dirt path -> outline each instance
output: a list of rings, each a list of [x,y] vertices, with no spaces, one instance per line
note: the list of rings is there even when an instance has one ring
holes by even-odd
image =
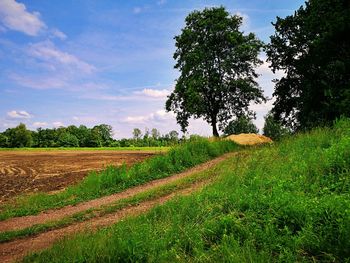
[[[124,208],[114,213],[101,217],[94,218],[90,220],[74,224],[63,228],[42,233],[36,236],[17,240],[11,242],[0,244],[0,262],[6,263],[7,262],[12,262],[21,259],[30,252],[36,252],[48,248],[55,242],[62,239],[65,236],[84,231],[95,231],[99,228],[108,226],[130,216],[136,216],[149,210],[156,205],[164,203],[176,195],[186,195],[202,187],[208,183],[208,179],[207,181],[198,182],[193,184],[189,187],[162,197],[156,199],[143,202],[138,205]]]
[[[122,199],[131,197],[137,194],[151,189],[160,186],[173,182],[181,178],[187,177],[196,172],[204,171],[222,161],[230,156],[237,154],[235,153],[229,153],[224,155],[202,164],[194,167],[184,172],[168,177],[152,181],[143,185],[138,186],[131,188],[119,193],[97,199],[82,203],[78,204],[75,206],[67,206],[60,209],[53,210],[49,210],[41,213],[37,215],[21,217],[11,218],[7,220],[0,222],[0,232],[23,229],[32,226],[36,224],[42,224],[50,221],[57,220],[61,219],[67,216],[93,208],[97,208],[101,206],[110,204]]]

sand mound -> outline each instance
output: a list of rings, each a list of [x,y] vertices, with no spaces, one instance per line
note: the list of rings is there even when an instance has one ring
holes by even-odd
[[[267,143],[272,143],[273,141],[268,137],[258,134],[254,134],[250,133],[246,134],[242,133],[243,134],[235,135],[231,135],[226,137],[226,139],[231,140],[240,145],[255,145]]]

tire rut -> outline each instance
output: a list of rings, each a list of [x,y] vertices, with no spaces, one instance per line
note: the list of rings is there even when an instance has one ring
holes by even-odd
[[[199,182],[197,182],[186,188],[155,199],[142,202],[135,206],[126,207],[111,214],[101,217],[94,218],[90,220],[73,224],[66,227],[42,233],[36,236],[16,240],[6,243],[0,244],[0,262],[6,263],[20,260],[30,252],[37,252],[50,247],[55,242],[63,239],[63,238],[76,233],[86,231],[95,231],[100,228],[109,226],[127,217],[139,215],[146,212],[155,206],[164,203],[177,195],[187,195],[205,186],[211,179]]]
[[[170,183],[182,178],[192,175],[194,173],[203,171],[208,169],[220,162],[232,156],[237,154],[237,152],[231,152],[233,153],[228,153],[209,161],[189,169],[184,172],[160,179],[154,180],[145,184],[128,189],[122,192],[89,201],[72,206],[66,206],[62,208],[44,211],[37,215],[28,216],[11,218],[0,222],[0,232],[19,230],[30,227],[37,224],[43,224],[52,221],[61,219],[86,210],[96,208],[113,203],[121,199],[128,198],[140,193],[151,189],[160,186]]]

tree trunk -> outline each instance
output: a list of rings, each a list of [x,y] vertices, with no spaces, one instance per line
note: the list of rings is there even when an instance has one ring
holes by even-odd
[[[215,137],[219,137],[219,135],[216,125],[216,119],[214,118],[213,117],[212,122],[213,136]]]

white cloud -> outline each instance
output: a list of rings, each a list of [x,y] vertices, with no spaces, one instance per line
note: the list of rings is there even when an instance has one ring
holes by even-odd
[[[263,60],[263,64],[262,64],[257,68],[256,72],[262,76],[266,77],[266,75],[273,78],[280,78],[284,76],[285,75],[283,71],[281,70],[276,71],[276,73],[273,73],[270,67],[269,68],[270,64],[269,62],[266,62],[266,57],[260,57],[261,60]]]
[[[7,116],[14,119],[28,119],[32,117],[32,115],[25,111],[18,111],[15,110],[7,112]]]
[[[6,28],[0,25],[0,34],[2,32],[6,32],[7,31]]]
[[[43,127],[49,125],[45,122],[34,122],[32,125],[35,127]]]
[[[53,29],[52,31],[51,29],[51,33],[53,37],[56,37],[62,40],[65,40],[67,37],[63,32],[57,29]]]
[[[131,124],[142,124],[149,120],[149,116],[129,116],[125,118],[122,122],[128,123]]]
[[[13,80],[20,85],[26,87],[28,87],[36,89],[51,89],[62,88],[66,86],[67,85],[66,81],[62,78],[48,77],[39,77],[33,76],[35,77],[27,76],[23,76],[15,74],[11,74],[10,73],[9,78]]]
[[[140,7],[136,7],[133,9],[133,13],[136,14],[138,14],[142,12],[142,8]]]
[[[240,17],[242,17],[242,29],[247,31],[248,29],[249,31],[250,25],[250,19],[248,15],[244,13],[238,12],[237,12],[234,14]]]
[[[63,122],[57,121],[52,123],[54,127],[60,127],[65,125],[62,123]]]
[[[166,0],[160,0],[156,3],[159,5],[163,5],[168,1]]]
[[[97,100],[114,101],[141,101],[139,100],[146,101],[144,100],[153,101],[160,101],[164,100],[164,103],[166,98],[170,93],[171,91],[168,89],[161,89],[161,90],[149,88],[145,88],[141,90],[134,91],[129,95],[117,95],[107,94],[95,92],[99,86],[101,88],[99,89],[104,89],[104,85],[97,85],[92,93],[87,93],[85,92],[80,98]]]
[[[146,88],[141,91],[136,91],[135,94],[142,95],[147,96],[145,97],[160,98],[166,98],[170,93],[170,91],[166,89],[159,90],[148,88]]]
[[[156,110],[158,111],[145,115],[133,116],[129,116],[122,120],[123,123],[134,124],[146,124],[152,122],[161,122],[169,120],[174,120],[175,122],[175,116],[174,114],[170,112],[166,112],[165,110]]]
[[[7,28],[12,30],[19,31],[31,36],[38,36],[39,32],[46,28],[45,24],[40,18],[40,13],[36,12],[31,13],[26,10],[26,6],[22,3],[18,3],[14,0],[0,0],[0,20],[3,25]]]
[[[73,116],[72,118],[75,122],[86,123],[93,123],[97,121],[98,121],[98,119],[94,117],[88,116]]]
[[[91,73],[97,69],[93,66],[79,59],[75,56],[66,52],[61,51],[50,41],[40,42],[35,44],[31,44],[29,50],[29,54],[34,57],[40,60],[53,63],[58,63],[62,65],[72,66],[86,73]]]
[[[275,99],[270,99],[265,103],[258,104],[254,103],[251,103],[249,109],[254,111],[258,113],[266,113],[270,110],[272,109]]]

